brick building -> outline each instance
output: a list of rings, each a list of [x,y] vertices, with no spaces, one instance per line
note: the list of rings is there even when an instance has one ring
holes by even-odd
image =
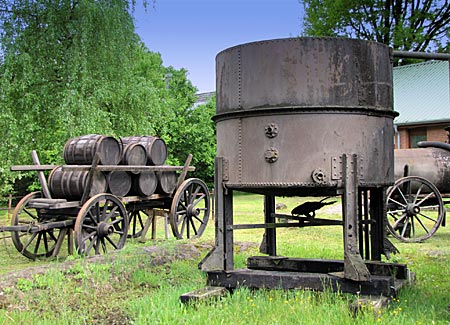
[[[395,67],[393,73],[394,105],[394,110],[401,114],[393,121],[396,129],[395,144],[395,148],[416,148],[419,141],[439,141],[444,142],[448,140],[447,133],[444,129],[450,125],[450,92],[449,61],[429,61],[421,63]]]

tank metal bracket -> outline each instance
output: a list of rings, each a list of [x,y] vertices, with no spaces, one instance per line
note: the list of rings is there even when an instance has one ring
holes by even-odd
[[[344,155],[340,155],[342,156],[332,157],[331,160],[331,179],[334,180],[342,180],[343,178],[343,159]],[[364,180],[364,171],[363,164],[364,160],[362,157],[358,156],[358,171],[359,169],[358,178],[360,180]]]
[[[222,159],[222,180],[224,181],[228,181],[229,179],[229,161],[227,159],[223,158]]]

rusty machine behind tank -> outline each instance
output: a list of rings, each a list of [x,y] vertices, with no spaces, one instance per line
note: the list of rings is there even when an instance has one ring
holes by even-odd
[[[390,233],[396,238],[404,242],[422,242],[433,236],[441,225],[445,226],[446,213],[443,196],[448,196],[450,192],[450,144],[442,142],[423,141],[418,143],[419,148],[411,149],[396,149],[394,162],[396,183],[387,191],[387,226]]]
[[[392,107],[392,72],[389,47],[378,43],[359,40],[334,38],[292,38],[257,42],[236,46],[219,53],[216,58],[216,71],[217,113],[214,118],[217,128],[217,154],[215,162],[215,180],[217,215],[216,222],[216,245],[200,264],[208,274],[208,285],[232,288],[243,284],[250,287],[295,288],[309,288],[321,290],[327,287],[353,293],[393,295],[406,278],[408,272],[405,265],[380,262],[382,254],[387,254],[384,218],[386,206],[385,190],[394,183],[393,119],[396,115]],[[277,256],[277,227],[287,227],[340,224],[343,228],[344,248],[343,261],[312,260]],[[307,217],[275,214],[275,196],[342,196],[343,220],[329,220]],[[248,258],[248,269],[234,269],[233,235],[238,229],[265,228],[264,251],[267,255]],[[233,194],[234,190],[264,195],[264,224],[233,224]],[[282,216],[296,219],[299,223],[285,223],[275,221]]]
[[[448,198],[450,191],[450,125],[444,128],[447,133],[447,142],[423,141],[418,143],[418,148],[410,149],[397,149],[394,154],[395,184],[387,190],[387,226],[390,234],[404,242],[421,242],[433,236],[441,225],[445,226],[446,220],[444,204],[446,203],[443,198]],[[434,53],[414,52],[394,51],[394,57],[401,58],[410,58],[430,60],[450,60],[450,53]]]

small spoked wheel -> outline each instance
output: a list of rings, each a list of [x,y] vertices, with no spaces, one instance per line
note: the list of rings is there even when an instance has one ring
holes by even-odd
[[[103,193],[94,196],[87,201],[82,207],[79,212],[75,223],[74,234],[76,248],[78,253],[85,256],[92,255],[106,254],[107,252],[123,248],[126,240],[128,229],[128,217],[124,206],[118,198],[112,195]]]
[[[144,228],[145,226],[146,219],[149,217],[148,213],[144,210],[134,210],[129,212],[129,228],[128,238],[136,238],[141,236]]]
[[[188,238],[196,238],[201,236],[205,229],[209,218],[210,208],[210,197],[208,189],[205,183],[199,179],[192,178],[184,181],[177,190],[174,196],[169,214],[169,218],[173,234],[177,239]]]
[[[396,238],[404,242],[421,242],[431,237],[437,230],[441,224],[445,216],[445,211],[441,195],[436,186],[424,178],[416,176],[409,176],[397,180],[393,186],[388,189],[387,196],[387,227],[390,233]]]
[[[45,229],[45,221],[41,218],[37,209],[29,207],[30,201],[42,197],[40,192],[33,192],[22,198],[14,209],[11,224],[13,226],[23,226],[25,230],[13,231],[11,233],[13,244],[20,253],[30,259],[34,260],[38,258],[48,257],[53,254],[61,229],[55,228],[37,231],[33,229],[33,226],[42,225],[41,229]]]

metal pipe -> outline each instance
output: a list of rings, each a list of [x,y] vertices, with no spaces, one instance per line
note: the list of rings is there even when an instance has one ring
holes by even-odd
[[[403,58],[414,58],[425,59],[446,60],[450,60],[450,54],[444,53],[435,53],[419,52],[399,51],[393,51],[393,53],[394,57]]]
[[[396,135],[397,139],[397,149],[400,149],[401,147],[401,142],[400,144],[401,139],[400,134],[398,130],[398,126],[394,124],[394,134]]]
[[[445,150],[450,151],[450,144],[442,142],[432,141],[422,141],[418,142],[418,147],[421,148],[433,147],[434,148],[440,148]]]

